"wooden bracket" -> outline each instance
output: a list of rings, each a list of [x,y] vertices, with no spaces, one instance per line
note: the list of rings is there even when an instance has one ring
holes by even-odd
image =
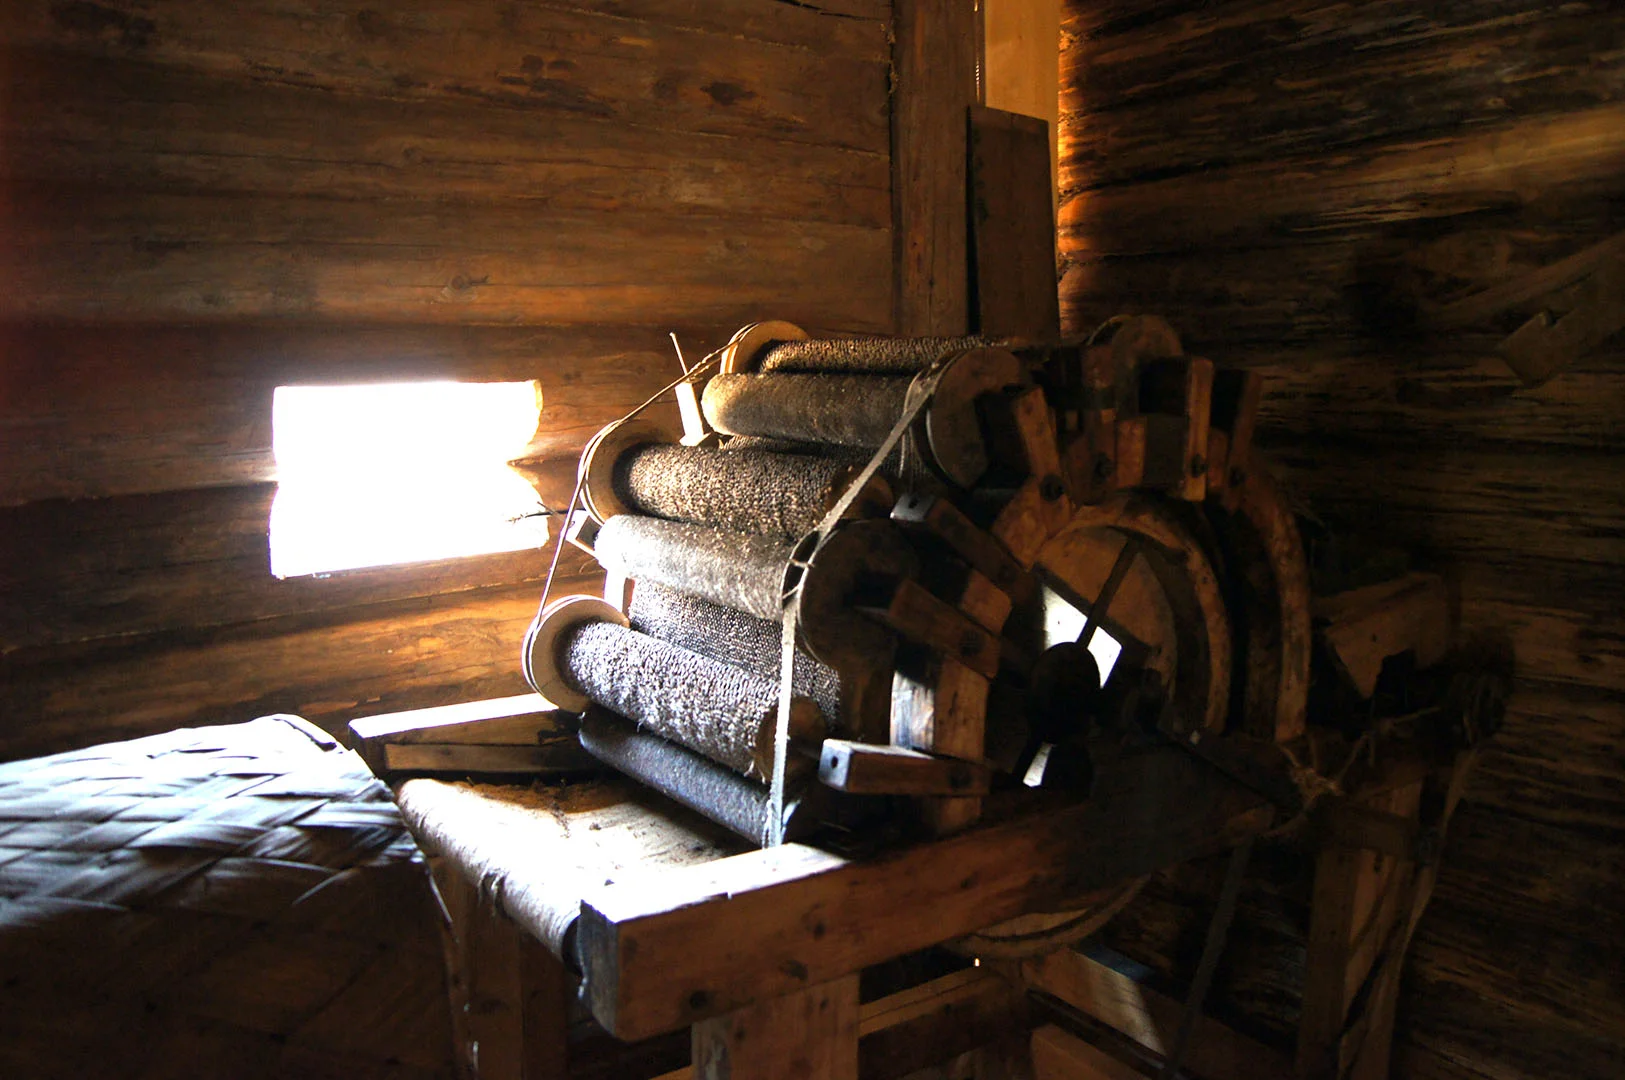
[[[992,770],[978,763],[946,757],[939,757],[902,747],[851,742],[837,739],[825,739],[820,752],[819,779],[833,789],[855,794],[962,796],[986,794],[990,788]]]

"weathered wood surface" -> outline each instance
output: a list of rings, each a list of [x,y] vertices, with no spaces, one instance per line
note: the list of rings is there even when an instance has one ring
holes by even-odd
[[[276,712],[295,713],[338,733],[354,715],[518,694],[525,689],[518,667],[518,644],[535,613],[539,588],[527,585],[460,596],[454,594],[193,631],[182,628],[128,639],[105,639],[62,648],[18,651],[0,658],[0,758],[31,757],[46,748],[76,747],[189,725],[230,722]]]
[[[859,331],[878,332],[889,328],[890,234],[885,230],[807,221],[726,219],[647,212],[616,214],[613,229],[596,213],[541,214],[517,201],[462,207],[423,202],[392,205],[268,195],[141,194],[54,185],[12,191],[3,271],[12,286],[0,301],[0,317],[11,319],[120,319],[161,322],[263,317],[440,322],[628,322],[645,325],[680,320],[724,321],[745,311],[769,310],[804,325],[827,324],[838,311]]]
[[[533,582],[539,595],[552,548],[358,570],[330,575],[277,579],[270,574],[266,524],[276,485],[266,484],[84,501],[51,500],[0,511],[0,587],[9,601],[0,612],[0,653],[89,640],[184,630],[193,632],[287,616],[327,613],[373,604]],[[602,573],[584,553],[567,544],[560,558],[559,581],[575,583],[597,580]]]
[[[348,0],[314,11],[307,5],[267,0],[225,7],[187,2],[66,4],[29,0],[5,6],[0,33],[9,43],[103,56],[143,58],[175,67],[328,90],[403,99],[459,99],[494,106],[571,114],[610,122],[676,131],[768,136],[885,152],[887,141],[885,102],[886,25],[878,20],[831,19],[781,3],[754,3],[744,29],[722,11],[696,3],[467,5],[451,0],[424,0],[382,8]]]
[[[1439,312],[1601,243],[1625,229],[1625,15],[1616,4],[1392,0],[1328,7],[1299,0],[1258,0],[1224,5],[1123,0],[1068,4],[1063,25],[1062,319],[1081,333],[1120,309],[1166,314],[1195,351],[1265,376],[1257,445],[1281,465],[1294,498],[1337,526],[1356,524],[1418,551],[1424,566],[1444,571],[1467,631],[1506,634],[1517,650],[1519,679],[1505,727],[1473,778],[1448,847],[1435,903],[1422,922],[1400,1002],[1394,1061],[1398,1076],[1464,1077],[1612,1076],[1625,1056],[1625,995],[1599,973],[1619,969],[1618,927],[1579,908],[1609,906],[1625,879],[1617,854],[1625,791],[1617,747],[1625,734],[1625,612],[1621,342],[1617,334],[1542,387],[1525,389],[1495,350],[1529,316],[1575,303],[1572,290],[1524,300],[1449,330],[1434,327]],[[1255,904],[1277,975],[1219,988],[1220,999],[1278,1033],[1290,1024],[1291,934]],[[1149,888],[1124,926],[1140,955],[1165,964],[1182,900]]]
[[[975,101],[975,9],[970,5],[949,0],[899,0],[895,3],[893,64],[896,80],[891,133],[895,219],[896,327],[898,333],[916,335],[955,335],[969,330],[968,238],[966,200],[968,109]]]
[[[666,331],[699,357],[743,323],[777,315],[822,332],[886,332],[893,322],[889,3],[880,0],[715,5],[687,0],[566,0],[494,7],[428,0],[388,6],[255,0],[234,7],[179,0],[67,3],[21,0],[0,15],[0,508],[4,615],[0,617],[0,755],[35,753],[180,723],[227,720],[284,708],[339,726],[355,711],[426,706],[519,690],[517,650],[546,557],[523,553],[278,583],[269,576],[263,545],[271,487],[270,396],[277,385],[425,379],[540,380],[545,414],[531,448],[549,498],[561,501],[558,462],[679,372]],[[573,588],[588,585],[574,554],[563,565]]]

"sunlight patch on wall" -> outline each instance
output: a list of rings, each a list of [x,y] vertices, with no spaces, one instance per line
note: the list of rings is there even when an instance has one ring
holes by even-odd
[[[548,529],[536,491],[506,463],[521,456],[537,430],[542,396],[536,382],[485,383],[419,382],[375,385],[277,387],[273,400],[273,442],[279,485],[270,516],[270,570],[278,578],[519,550],[545,545]]]

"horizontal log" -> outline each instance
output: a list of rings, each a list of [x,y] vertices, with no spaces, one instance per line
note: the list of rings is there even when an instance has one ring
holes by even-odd
[[[235,722],[274,712],[298,713],[339,736],[354,716],[517,694],[526,689],[519,673],[519,643],[536,610],[536,589],[526,585],[514,590],[497,590],[350,609],[340,617],[294,616],[191,634],[159,634],[126,641],[0,656],[0,759],[11,760],[158,732],[180,726]]]
[[[0,511],[0,588],[11,601],[0,610],[0,653],[87,640],[175,631],[196,631],[286,616],[340,611],[372,604],[532,582],[538,592],[551,560],[551,548],[346,571],[330,575],[277,579],[269,569],[267,527],[275,484],[84,501],[50,501]],[[559,562],[561,581],[595,580],[600,571],[584,553],[567,544]]]
[[[97,326],[0,325],[0,463],[0,506],[54,497],[78,498],[263,482],[275,477],[270,425],[272,392],[279,385],[437,379],[479,381],[540,380],[544,401],[542,420],[529,452],[535,456],[573,454],[604,424],[623,415],[681,372],[665,327],[529,327],[281,324],[249,321],[219,326],[112,324]],[[737,326],[672,325],[691,358],[723,343]]]
[[[1605,40],[1622,41],[1620,28],[1600,23],[1595,9],[1519,0],[1464,4],[1393,0],[1362,4],[1358,13],[1330,19],[1315,3],[1289,2],[1163,9],[1151,18],[1073,39],[1061,56],[1063,123],[1088,131],[1088,139],[1070,140],[1062,168],[1069,191],[1308,154],[1328,154],[1368,144],[1436,135],[1454,136],[1486,124],[1595,106],[1625,98],[1625,68],[1591,60]],[[1167,64],[1171,51],[1180,56],[1177,67]]]
[[[1072,195],[1064,177],[1059,219],[1061,251],[1066,255],[1186,251],[1199,246],[1292,239],[1313,240],[1328,231],[1356,227],[1393,227],[1441,218],[1524,207],[1537,199],[1588,193],[1618,193],[1625,173],[1625,102],[1556,115],[1521,119],[1454,137],[1402,141],[1331,155],[1288,158]]]
[[[797,45],[749,39],[688,4],[685,19],[672,20],[655,5],[624,6],[622,15],[543,4],[492,7],[437,0],[381,7],[348,0],[315,10],[283,0],[258,0],[229,8],[170,1],[153,4],[125,0],[79,5],[23,0],[0,11],[0,38],[15,45],[120,57],[349,93],[369,93],[401,98],[451,97],[529,110],[558,111],[671,130],[775,137],[884,153],[887,143],[885,26],[770,10],[784,5],[755,2],[760,28],[779,23],[778,37],[799,36]]]
[[[1614,750],[1625,741],[1625,695],[1560,683],[1520,679],[1509,703],[1505,724],[1482,754],[1469,783],[1468,796],[1476,805],[1513,814],[1526,821],[1598,835],[1625,832],[1625,762]]]
[[[0,67],[13,80],[7,108],[0,116],[0,175],[17,182],[62,183],[220,194],[249,192],[355,200],[410,199],[464,203],[512,199],[539,213],[588,211],[706,214],[735,218],[800,219],[887,229],[891,219],[887,155],[767,138],[681,133],[581,117],[578,113],[514,111],[467,100],[397,100],[243,79],[134,61],[11,49],[0,51]]]
[[[212,321],[260,316],[295,319],[638,324],[748,321],[765,309],[804,325],[840,324],[877,333],[890,326],[890,231],[812,222],[752,221],[654,215],[616,214],[613,229],[602,215],[541,213],[516,203],[462,207],[417,202],[389,204],[275,197],[156,195],[56,187],[13,192],[0,268],[11,286],[0,300],[0,319]]]
[[[1539,387],[1526,388],[1492,348],[1393,354],[1349,344],[1296,350],[1227,350],[1229,362],[1260,374],[1266,382],[1258,422],[1276,444],[1320,438],[1332,430],[1338,437],[1421,448],[1440,443],[1503,449],[1561,447],[1616,452],[1625,439],[1616,418],[1625,410],[1625,344],[1608,347]]]

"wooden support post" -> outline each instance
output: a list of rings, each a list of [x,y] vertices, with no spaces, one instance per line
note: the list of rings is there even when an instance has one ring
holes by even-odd
[[[451,922],[443,936],[451,1001],[453,1036],[460,1075],[480,1080],[563,1080],[567,1076],[569,975],[554,956],[500,912],[460,872],[441,858],[431,859],[435,883]]]
[[[1402,917],[1416,867],[1412,860],[1395,858],[1377,851],[1334,844],[1323,849],[1318,859],[1313,893],[1302,1012],[1297,1053],[1297,1071],[1301,1076],[1343,1075],[1343,1036],[1353,1002],[1375,966],[1397,920]],[[1420,781],[1375,795],[1364,807],[1390,815],[1413,819],[1419,810],[1422,785]],[[1382,1016],[1369,1015],[1365,1037],[1386,1044],[1394,1021],[1391,997]],[[1376,1075],[1386,1075],[1386,1051],[1382,1065]]]
[[[966,0],[897,0],[894,6],[892,133],[893,193],[897,278],[895,313],[896,331],[905,335],[949,335],[966,333],[969,327],[967,212],[967,131],[969,107],[975,103],[976,8]]]
[[[692,1025],[693,1072],[697,1080],[858,1080],[859,976],[852,974],[780,997],[762,999],[734,1012]]]

